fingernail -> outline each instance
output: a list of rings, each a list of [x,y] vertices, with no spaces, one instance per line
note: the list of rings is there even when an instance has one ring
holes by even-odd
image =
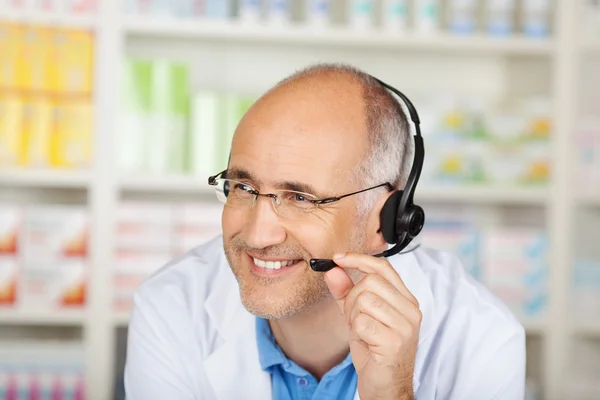
[[[335,259],[339,259],[344,257],[345,255],[345,253],[338,253],[334,254],[333,258]]]

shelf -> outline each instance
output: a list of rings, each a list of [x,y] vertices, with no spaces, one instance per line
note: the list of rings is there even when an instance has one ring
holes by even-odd
[[[421,187],[416,189],[415,196],[415,201],[428,202],[438,202],[442,203],[455,202],[477,204],[496,204],[519,205],[545,205],[548,201],[547,189],[537,187],[531,188],[482,186],[480,187],[474,186],[468,187]]]
[[[115,327],[119,328],[128,326],[130,318],[130,312],[126,311],[119,311],[114,314],[114,321]]]
[[[90,174],[86,171],[72,171],[50,170],[5,169],[0,169],[0,187],[5,186],[9,186],[41,188],[69,188],[86,189],[90,180]]]
[[[167,193],[179,194],[183,193],[202,194],[213,194],[214,190],[208,185],[207,181],[208,177],[194,177],[182,175],[170,175],[153,177],[151,176],[127,176],[121,179],[120,184],[121,190],[128,191],[144,192]]]
[[[129,35],[172,38],[182,38],[240,42],[255,42],[275,44],[293,44],[300,45],[360,48],[390,48],[421,51],[438,51],[451,52],[462,51],[498,55],[498,53],[528,55],[552,55],[554,47],[553,41],[549,39],[526,38],[522,37],[497,38],[488,36],[456,36],[444,33],[431,35],[397,34],[375,30],[356,30],[338,27],[319,29],[299,25],[277,26],[244,24],[234,21],[179,20],[175,19],[138,19],[130,19],[125,24],[125,30]]]
[[[525,329],[526,334],[533,335],[546,335],[549,329],[549,325],[547,321],[543,319],[534,318],[530,319],[527,319],[520,321]]]
[[[579,335],[596,337],[600,339],[600,320],[596,321],[588,322],[574,322],[572,329],[574,334]]]
[[[591,54],[595,54],[600,55],[600,38],[596,39],[590,39],[584,40],[583,45],[583,49],[586,53]]]
[[[592,192],[586,193],[587,192],[580,193],[578,200],[578,203],[583,206],[588,206],[599,207],[600,209],[600,191],[596,192],[598,193],[590,193]]]
[[[84,310],[69,310],[35,311],[26,311],[4,308],[0,308],[0,326],[5,325],[32,325],[55,326],[83,326],[84,324],[85,315]]]
[[[26,11],[28,12],[6,12],[0,13],[0,21],[8,21],[16,23],[42,25],[57,27],[66,27],[90,29],[96,29],[96,15],[76,15],[60,13],[34,12]]]

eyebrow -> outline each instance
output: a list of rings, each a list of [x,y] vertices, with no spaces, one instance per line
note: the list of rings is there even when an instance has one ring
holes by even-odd
[[[324,196],[319,196],[318,192],[312,185],[298,181],[284,181],[275,181],[275,187],[282,189],[289,190],[311,194],[318,197],[318,198],[322,198]],[[227,179],[246,179],[256,183],[258,185],[263,183],[258,179],[251,173],[245,169],[233,167],[228,170],[225,174]]]

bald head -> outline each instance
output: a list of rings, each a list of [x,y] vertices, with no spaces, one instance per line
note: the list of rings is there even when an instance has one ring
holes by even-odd
[[[352,66],[344,64],[317,64],[301,70],[279,82],[273,90],[290,87],[308,87],[320,85],[326,82],[332,86],[338,95],[338,101],[356,101],[360,103],[364,132],[367,142],[367,149],[365,156],[357,166],[354,177],[359,185],[366,187],[374,186],[384,182],[389,182],[396,187],[401,188],[405,185],[412,163],[412,144],[408,120],[404,111],[395,96],[370,75]],[[364,211],[370,208],[377,194],[373,192],[372,196],[365,196],[361,205]],[[354,90],[346,91],[351,86]],[[346,94],[351,99],[345,99]]]

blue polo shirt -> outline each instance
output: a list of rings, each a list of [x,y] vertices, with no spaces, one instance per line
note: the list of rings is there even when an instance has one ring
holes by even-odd
[[[357,376],[350,354],[339,364],[326,373],[319,382],[308,372],[287,358],[275,340],[267,320],[257,317],[256,325],[257,343],[261,368],[271,374],[273,400],[350,400],[354,399],[357,387]]]

